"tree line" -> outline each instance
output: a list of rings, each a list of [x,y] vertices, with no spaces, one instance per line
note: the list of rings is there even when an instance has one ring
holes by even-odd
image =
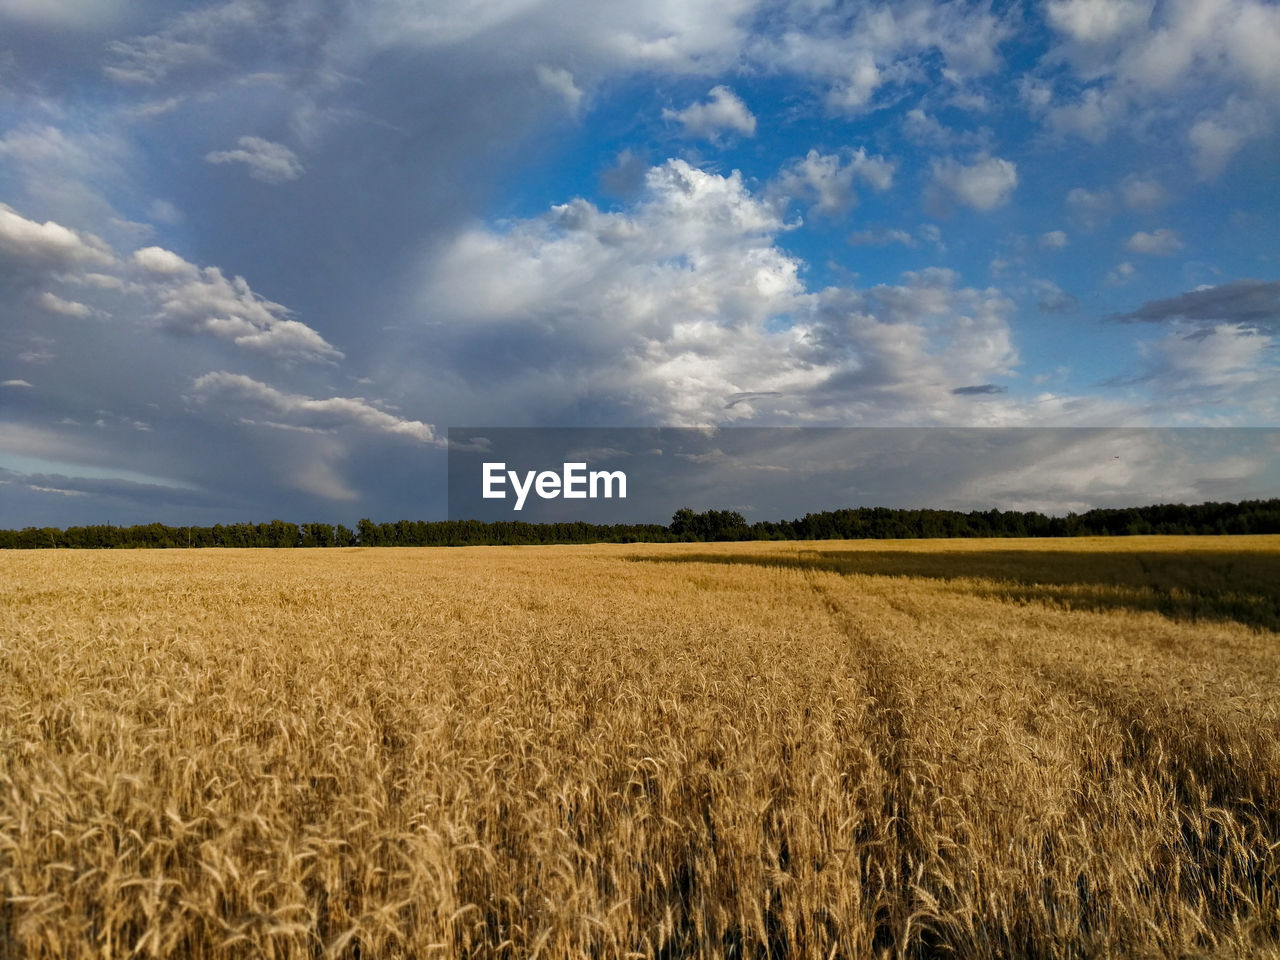
[[[0,549],[76,548],[297,547],[521,545],[570,543],[780,540],[1116,536],[1147,535],[1280,534],[1280,498],[1229,503],[1165,504],[1120,509],[1106,508],[1056,517],[1036,512],[990,510],[965,512],[947,510],[864,507],[810,513],[799,519],[748,523],[740,512],[723,510],[678,509],[670,524],[617,524],[454,521],[402,521],[377,523],[367,518],[359,521],[354,530],[342,524],[285,522],[216,524],[212,526],[173,526],[157,523],[130,526],[94,525],[65,528],[29,527],[19,530],[0,530]]]

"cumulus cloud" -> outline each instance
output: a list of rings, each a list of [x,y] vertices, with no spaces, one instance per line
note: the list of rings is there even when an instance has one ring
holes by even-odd
[[[856,246],[886,246],[898,244],[911,248],[917,246],[916,238],[909,232],[903,229],[878,227],[854,232],[847,238],[850,244]]]
[[[63,224],[92,224],[100,231],[106,231],[114,218],[122,219],[103,195],[102,185],[117,182],[124,174],[124,166],[131,158],[132,150],[127,137],[99,123],[64,122],[61,127],[48,124],[47,117],[59,108],[47,104],[36,112],[38,119],[10,123],[8,131],[0,138],[0,163],[6,167],[6,193],[13,202],[34,205],[43,215]],[[4,82],[0,76],[0,96],[4,96]],[[18,109],[18,115],[29,112]]]
[[[997,157],[984,157],[966,165],[952,159],[936,160],[932,163],[931,187],[957,202],[979,211],[989,211],[1008,203],[1018,183],[1016,164]]]
[[[643,188],[649,165],[642,155],[631,149],[625,149],[619,152],[613,165],[601,173],[600,180],[604,192],[613,196],[626,198],[634,196]]]
[[[718,85],[711,90],[707,101],[695,103],[679,111],[664,109],[663,118],[680,124],[685,136],[715,141],[721,134],[728,132],[738,133],[748,137],[754,136],[756,128],[756,118],[737,95],[726,86]]]
[[[1201,179],[1216,178],[1235,152],[1270,129],[1280,85],[1280,64],[1273,52],[1280,47],[1280,9],[1264,0],[1052,0],[1045,8],[1046,19],[1063,41],[1043,62],[1044,69],[1067,62],[1085,88],[1066,102],[1050,103],[1050,95],[1034,109],[1056,132],[1074,134],[1096,143],[1119,127],[1163,127],[1163,136],[1186,137],[1192,148],[1192,160]],[[1206,109],[1206,99],[1217,100],[1219,105]]]
[[[135,251],[132,258],[135,263],[149,273],[165,276],[173,276],[196,273],[197,268],[175,253],[157,246],[150,246]]]
[[[66,281],[85,285],[99,290],[124,291],[131,287],[119,277],[112,275],[93,272],[88,273],[64,275],[63,277]]]
[[[1069,311],[1075,308],[1078,303],[1077,298],[1063,290],[1054,282],[1046,280],[1039,280],[1034,282],[1033,286],[1038,295],[1038,308],[1044,313],[1060,313]]]
[[[1066,205],[1072,221],[1082,230],[1093,231],[1111,215],[1113,208],[1113,198],[1108,190],[1091,191],[1081,187],[1071,189],[1066,197]]]
[[[1230,323],[1212,323],[1189,329],[1185,324],[1176,323],[1163,337],[1138,344],[1142,368],[1137,380],[1155,391],[1173,408],[1213,410],[1221,417],[1237,420],[1242,416],[1263,422],[1273,422],[1280,413],[1280,401],[1275,386],[1280,369],[1274,361],[1274,337],[1257,329]]]
[[[847,212],[857,200],[853,185],[856,178],[879,192],[891,188],[896,165],[882,156],[868,155],[862,147],[848,155],[846,162],[837,154],[823,154],[812,148],[805,157],[797,159],[784,166],[772,185],[771,192],[779,197],[799,199],[810,204],[810,209],[821,214],[831,215]]]
[[[1045,10],[1046,18],[1052,27],[1080,44],[1104,44],[1133,33],[1146,25],[1154,7],[1154,0],[1051,0]]]
[[[1190,128],[1186,136],[1192,148],[1194,165],[1200,180],[1211,180],[1220,175],[1237,152],[1250,140],[1265,130],[1267,125],[1264,113],[1257,105],[1234,98],[1222,109],[1204,113]]]
[[[573,75],[568,69],[552,67],[539,63],[535,72],[539,83],[545,88],[563,99],[570,113],[576,115],[584,97],[584,92],[576,83]]]
[[[486,351],[488,373],[510,409],[541,410],[557,402],[579,404],[583,396],[625,418],[679,425],[701,425],[760,416],[759,400],[769,398],[768,415],[784,422],[836,419],[934,422],[969,414],[951,388],[1007,375],[1018,362],[1007,320],[1013,305],[997,291],[964,288],[950,270],[926,270],[904,274],[900,284],[880,284],[863,291],[839,287],[809,292],[799,280],[800,263],[775,243],[787,226],[767,198],[750,193],[737,172],[724,177],[673,159],[649,171],[644,194],[626,212],[608,213],[583,200],[554,207],[541,217],[509,223],[501,232],[478,228],[459,238],[433,265],[424,296],[434,307],[433,348],[444,360],[479,355],[482,343],[504,342],[502,352]]]
[[[1077,100],[1051,107],[1046,114],[1049,127],[1058,135],[1075,135],[1095,145],[1102,142],[1127,109],[1127,102],[1123,96],[1111,89],[1094,87],[1084,90]]]
[[[922,78],[922,63],[937,62],[941,78],[955,84],[987,75],[1000,65],[999,45],[1012,34],[1011,22],[992,13],[988,4],[944,4],[861,5],[848,9],[835,4],[794,4],[784,9],[776,34],[759,38],[753,50],[754,58],[770,67],[820,79],[827,86],[826,103],[832,111],[856,115],[875,109],[896,90]]]
[[[1183,245],[1176,232],[1168,228],[1160,228],[1150,232],[1139,231],[1130,236],[1125,245],[1129,251],[1150,255],[1169,256],[1182,249]]]
[[[1054,230],[1045,232],[1041,235],[1039,243],[1042,248],[1057,250],[1064,249],[1068,244],[1068,238],[1066,233],[1061,230]]]
[[[1159,181],[1151,177],[1142,177],[1135,175],[1129,175],[1120,184],[1120,194],[1123,201],[1129,209],[1148,211],[1164,205],[1168,199],[1166,191]]]
[[[279,419],[286,425],[324,430],[351,428],[357,430],[403,437],[425,444],[439,444],[443,442],[431,425],[420,421],[402,418],[379,408],[362,398],[337,397],[318,399],[286,392],[248,376],[215,370],[194,380],[191,388],[193,397],[202,402],[217,401],[222,409],[244,411]]]
[[[1275,91],[1280,83],[1280,65],[1275,61],[1274,52],[1280,42],[1280,9],[1261,0],[1197,0],[1197,2],[1167,2],[1163,4],[1161,21],[1155,29],[1140,32],[1121,56],[1119,69],[1124,78],[1147,89],[1165,91],[1190,80],[1204,81],[1205,77],[1241,79],[1260,92]]]
[[[114,259],[109,247],[98,237],[68,228],[52,221],[41,223],[27,219],[5,204],[0,203],[0,256],[21,265],[50,269],[79,263],[101,265],[110,264]]]
[[[181,223],[184,218],[182,213],[173,202],[161,199],[155,199],[147,206],[147,215],[149,219],[157,223],[169,225],[175,225]]]
[[[37,301],[42,308],[49,312],[76,318],[87,318],[93,314],[93,309],[80,302],[68,300],[46,291],[41,294]]]
[[[1126,283],[1135,274],[1136,270],[1130,262],[1125,261],[1120,263],[1107,274],[1107,282],[1112,285],[1120,285]]]
[[[311,327],[294,318],[289,308],[256,295],[243,277],[226,277],[218,267],[199,268],[174,252],[155,245],[136,250],[130,259],[137,272],[137,283],[94,271],[92,267],[118,263],[112,249],[100,238],[48,221],[42,224],[26,218],[9,207],[0,204],[0,265],[17,271],[20,284],[32,284],[38,277],[78,286],[87,294],[106,293],[124,296],[126,307],[142,313],[150,302],[159,306],[156,316],[167,329],[192,334],[205,334],[280,360],[336,361],[344,356]],[[69,299],[47,289],[30,295],[44,312],[77,318],[107,314],[92,302]]]
[[[242,163],[248,165],[250,177],[265,183],[278,184],[298,179],[306,171],[294,152],[284,145],[254,136],[241,136],[238,141],[239,149],[209,152],[204,158],[211,164]]]
[[[1174,297],[1146,302],[1135,310],[1114,317],[1118,321],[1160,324],[1168,329],[1160,338],[1138,342],[1139,371],[1130,382],[1144,384],[1187,420],[1212,414],[1222,422],[1273,422],[1280,414],[1280,395],[1275,388],[1280,369],[1274,358],[1275,330],[1280,329],[1280,281],[1240,280],[1214,286],[1205,286]]]
[[[160,305],[158,317],[169,329],[190,334],[201,333],[232,342],[237,346],[281,358],[326,361],[341,359],[344,355],[312,328],[292,318],[287,307],[257,296],[243,277],[227,278],[218,267],[207,267],[197,272],[181,270],[176,273],[161,271],[179,278],[156,288],[156,295]],[[169,251],[160,250],[145,257],[148,262],[168,267],[175,264],[163,255]],[[180,260],[174,253],[168,256]]]

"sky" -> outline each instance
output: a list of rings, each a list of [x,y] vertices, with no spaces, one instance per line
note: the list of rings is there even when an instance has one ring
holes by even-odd
[[[1086,0],[834,3],[823,0],[483,0],[242,0],[186,4],[148,0],[0,0],[0,526],[438,518],[446,515],[446,432],[451,427],[1274,427],[1280,424],[1280,4],[1263,0]],[[1149,461],[1109,495],[1152,496],[1154,478],[1186,499],[1222,490],[1273,495],[1274,432],[1239,432],[1229,456]],[[1097,474],[1067,470],[1044,506],[1090,503]],[[997,477],[973,495],[1004,504]]]

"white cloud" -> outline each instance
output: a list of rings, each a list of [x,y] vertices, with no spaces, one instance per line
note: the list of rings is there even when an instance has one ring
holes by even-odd
[[[192,334],[205,334],[281,360],[336,361],[344,356],[315,330],[292,317],[288,308],[256,295],[242,277],[227,278],[217,267],[198,268],[173,252],[157,246],[138,249],[131,256],[132,263],[141,271],[135,283],[85,268],[116,262],[112,249],[99,239],[52,222],[35,223],[0,203],[0,262],[7,258],[36,277],[46,275],[58,281],[86,288],[86,292],[105,291],[159,302],[158,318],[170,329]],[[47,312],[81,318],[104,313],[92,305],[64,298],[46,290],[35,296],[35,303]]]
[[[216,67],[221,61],[219,47],[235,43],[236,39],[250,36],[260,28],[269,7],[252,0],[228,0],[228,2],[214,3],[173,17],[156,33],[110,42],[106,47],[113,60],[103,68],[104,75],[115,82],[127,85],[152,86],[178,73],[196,68]]]
[[[1012,162],[996,157],[977,158],[973,163],[966,165],[951,159],[932,161],[932,186],[939,188],[959,203],[980,211],[989,211],[1007,203],[1018,183],[1016,165]]]
[[[1204,114],[1188,129],[1187,138],[1193,150],[1193,162],[1200,180],[1212,180],[1222,173],[1234,155],[1250,140],[1264,131],[1267,125],[1263,111],[1255,105],[1233,98],[1224,108]]]
[[[829,3],[797,3],[783,8],[775,35],[758,39],[752,58],[769,68],[817,78],[828,85],[827,104],[835,112],[857,114],[876,109],[891,91],[926,77],[925,62],[939,61],[941,78],[953,85],[992,73],[1000,64],[998,47],[1013,31],[1010,22],[991,13],[988,5],[942,4],[862,4],[851,8]]]
[[[206,161],[213,164],[246,163],[251,177],[262,182],[276,184],[298,179],[306,170],[294,152],[284,145],[253,136],[243,136],[238,139],[239,149],[209,152],[206,156]]]
[[[1032,114],[1041,116],[1045,114],[1053,99],[1054,94],[1053,87],[1048,81],[1030,74],[1024,74],[1018,81],[1017,86],[1019,98]]]
[[[856,246],[886,246],[897,244],[913,248],[918,245],[914,236],[908,231],[895,228],[873,228],[852,233],[847,239],[850,244]]]
[[[129,4],[116,0],[0,0],[0,16],[20,21],[65,29],[91,29],[114,21],[129,12]]]
[[[974,415],[973,398],[952,393],[954,388],[1007,376],[1018,361],[1007,319],[1014,306],[997,291],[963,288],[950,270],[926,270],[904,275],[901,284],[881,284],[864,291],[836,287],[808,292],[799,279],[800,262],[775,244],[785,226],[775,205],[749,192],[736,172],[724,177],[673,159],[649,172],[644,195],[626,212],[608,213],[581,199],[553,208],[541,217],[507,224],[501,232],[477,228],[460,237],[433,265],[424,296],[433,306],[432,348],[445,364],[499,338],[507,347],[500,355],[487,350],[487,380],[503,409],[555,414],[554,404],[579,405],[584,397],[626,419],[680,425],[698,425],[768,416],[783,422],[942,422],[966,420]],[[981,418],[1018,418],[1015,402],[1003,397],[983,403]]]
[[[982,151],[988,148],[993,138],[992,128],[984,126],[947,126],[925,108],[924,99],[919,105],[905,112],[901,122],[901,129],[906,138],[917,144],[939,150],[949,150],[964,149],[972,151]]]
[[[1154,6],[1153,0],[1050,0],[1045,10],[1046,18],[1050,25],[1076,42],[1086,44],[1104,44],[1133,33],[1146,25]]]
[[[1203,325],[1176,322],[1169,333],[1155,340],[1141,341],[1138,346],[1143,368],[1139,379],[1151,388],[1172,410],[1195,411],[1201,417],[1208,411],[1238,422],[1242,417],[1248,421],[1273,422],[1280,414],[1280,393],[1275,388],[1280,376],[1280,369],[1274,361],[1274,337],[1257,329],[1230,323]]]
[[[108,264],[114,260],[108,246],[96,236],[70,229],[52,221],[40,223],[27,219],[5,204],[0,203],[0,256],[11,258],[24,265],[51,268],[79,263]]]
[[[223,408],[242,407],[278,418],[293,426],[326,429],[352,428],[362,431],[404,437],[425,444],[438,444],[443,442],[430,424],[395,416],[359,397],[316,399],[299,394],[288,393],[244,375],[215,371],[200,376],[192,384],[193,397],[204,402],[218,400]]]
[[[857,176],[877,191],[885,191],[892,187],[894,173],[896,169],[896,163],[878,155],[869,156],[863,148],[859,148],[853,155],[849,164],[854,170]]]
[[[102,290],[124,291],[130,288],[120,277],[94,272],[66,277],[69,281],[79,283]]]
[[[1130,175],[1120,184],[1120,194],[1127,208],[1138,210],[1152,210],[1165,204],[1168,199],[1165,189],[1158,180],[1150,177],[1140,177],[1136,175]]]
[[[917,143],[938,146],[946,146],[952,144],[953,132],[921,107],[916,107],[906,112],[902,123],[904,132],[908,138]]]
[[[642,155],[630,149],[624,149],[618,153],[615,163],[600,175],[601,186],[606,193],[616,197],[629,197],[634,195],[643,187],[649,164]]]
[[[1077,298],[1063,290],[1054,282],[1046,280],[1037,280],[1032,283],[1033,288],[1038,296],[1038,308],[1044,313],[1061,313],[1074,309],[1078,304]]]
[[[869,106],[875,93],[887,78],[876,61],[875,54],[868,50],[860,50],[852,54],[848,68],[833,87],[828,96],[828,102],[843,112],[857,113]]]
[[[837,154],[822,154],[812,148],[804,158],[796,159],[783,167],[771,188],[771,192],[780,197],[801,199],[811,204],[815,212],[831,215],[846,212],[857,201],[852,182],[856,177],[880,192],[891,187],[896,164],[880,156],[869,155],[860,147],[844,163]]]
[[[1173,436],[1171,431],[1141,429],[1131,430],[1029,432],[1016,458],[1005,458],[997,450],[985,469],[951,494],[955,503],[995,503],[1005,510],[1037,510],[1054,513],[1079,512],[1102,506],[1122,507],[1138,503],[1169,502],[1197,503],[1212,499],[1239,499],[1239,493],[1224,495],[1222,482],[1252,477],[1262,471],[1265,462],[1237,456],[1222,456],[1230,444],[1204,449]],[[1248,484],[1232,484],[1227,490],[1250,489]]]
[[[107,48],[116,58],[116,63],[105,67],[103,72],[109,78],[122,84],[153,85],[175,70],[197,64],[214,64],[217,57],[206,44],[156,36],[148,36],[126,42],[114,41]]]
[[[1126,283],[1134,275],[1136,271],[1133,265],[1126,261],[1120,263],[1108,273],[1107,278],[1108,283],[1115,285],[1120,285]]]
[[[535,70],[539,82],[543,87],[562,98],[565,102],[570,113],[576,116],[579,110],[585,93],[576,85],[573,74],[567,69],[552,67],[540,63]]]
[[[139,266],[150,273],[166,276],[173,276],[196,273],[197,268],[175,253],[157,246],[151,246],[134,251],[133,261]]]
[[[934,224],[922,224],[917,230],[918,235],[922,241],[933,245],[941,251],[946,251],[946,245],[943,241],[941,228]]]
[[[1126,249],[1135,252],[1150,255],[1169,256],[1182,249],[1183,245],[1176,232],[1168,228],[1160,228],[1150,232],[1136,231],[1126,242]]]
[[[643,4],[603,4],[589,0],[567,0],[549,8],[535,0],[502,0],[481,4],[459,0],[436,0],[430,3],[400,0],[378,4],[360,13],[347,43],[377,50],[405,46],[429,49],[488,41],[496,43],[504,54],[517,54],[524,48],[543,50],[564,46],[570,35],[578,57],[627,68],[663,69],[676,73],[713,73],[730,65],[747,38],[742,22],[756,7],[754,0],[652,0]]]
[[[92,315],[94,310],[81,302],[67,300],[47,291],[41,294],[37,301],[40,306],[47,311],[76,318],[86,318]]]
[[[1127,100],[1115,90],[1105,87],[1094,87],[1083,91],[1078,100],[1052,107],[1047,111],[1046,116],[1050,128],[1059,135],[1074,135],[1094,144],[1101,143],[1116,124],[1123,118],[1128,107]]]
[[[461,235],[437,266],[437,280],[443,281],[444,308],[455,316],[478,320],[500,320],[519,312],[534,314],[561,308],[577,313],[564,289],[591,282],[590,264],[606,272],[635,266],[635,285],[617,305],[623,314],[645,307],[651,291],[729,269],[744,288],[742,304],[769,309],[760,291],[795,292],[797,263],[773,247],[768,238],[784,226],[776,207],[752,196],[736,172],[728,177],[707,173],[676,159],[648,171],[644,195],[632,216],[604,212],[582,199],[554,207],[544,217],[518,222],[503,234],[478,229]],[[694,295],[698,284],[688,284],[690,300],[680,313],[715,316],[720,289],[709,289],[703,304]]]
[[[227,278],[217,267],[207,267],[193,275],[182,273],[172,275],[181,278],[160,286],[154,291],[160,302],[159,318],[171,329],[188,333],[204,333],[233,343],[241,348],[266,353],[281,359],[294,358],[313,361],[331,361],[342,358],[343,354],[307,325],[291,318],[289,308],[257,296],[242,277]],[[166,259],[157,254],[149,258],[163,263]]]
[[[1061,230],[1052,230],[1042,234],[1040,238],[1039,243],[1042,248],[1058,250],[1063,249],[1068,245],[1068,238],[1066,233]]]
[[[1280,8],[1266,0],[1054,0],[1045,7],[1046,21],[1058,31],[1063,41],[1042,60],[1041,74],[1066,62],[1085,89],[1070,102],[1052,104],[1041,101],[1033,112],[1046,118],[1053,130],[1099,142],[1113,130],[1123,127],[1167,139],[1189,137],[1196,169],[1202,179],[1213,179],[1237,149],[1271,129],[1280,92]],[[1205,113],[1207,101],[1222,104]],[[1042,93],[1048,84],[1037,78]]]
[[[1077,226],[1086,231],[1094,230],[1111,215],[1113,208],[1113,199],[1108,190],[1090,191],[1081,187],[1071,189],[1066,197],[1066,204],[1070,217]]]
[[[33,385],[28,381],[21,379],[11,379],[0,382],[0,386],[15,388],[31,388]]]
[[[1159,26],[1139,33],[1120,59],[1120,72],[1125,79],[1147,90],[1167,91],[1187,82],[1204,82],[1205,78],[1243,80],[1259,93],[1280,90],[1280,66],[1273,52],[1280,47],[1280,9],[1259,0],[1172,0],[1163,4]]]
[[[755,135],[756,119],[740,98],[727,86],[719,85],[711,90],[707,101],[692,104],[683,110],[663,109],[663,118],[682,124],[684,135],[697,138],[715,140],[724,132],[735,132],[750,137]]]
[[[161,199],[155,199],[147,206],[147,217],[154,222],[170,225],[181,223],[184,218],[182,213],[173,202]]]

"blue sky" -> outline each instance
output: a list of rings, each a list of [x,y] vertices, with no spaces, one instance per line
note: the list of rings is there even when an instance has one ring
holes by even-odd
[[[451,426],[1275,426],[1280,418],[1275,340],[1280,309],[1280,5],[1262,0],[1050,0],[1040,3],[689,0],[646,3],[418,0],[162,3],[133,0],[0,0],[0,525],[443,516],[445,430]],[[1254,493],[1271,449],[1238,451],[1227,470],[1189,462],[1174,488],[1187,499],[1231,481]],[[1106,482],[1140,500],[1170,467],[1152,462]],[[1061,502],[1088,502],[1090,478]]]

